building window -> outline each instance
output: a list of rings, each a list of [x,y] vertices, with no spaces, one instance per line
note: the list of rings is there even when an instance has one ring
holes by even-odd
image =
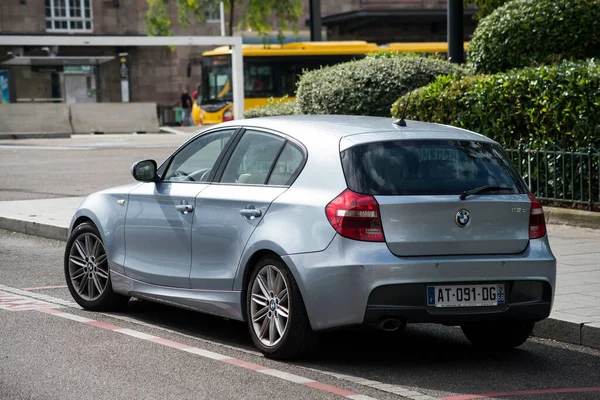
[[[45,0],[46,31],[59,32],[91,32],[93,27],[92,18],[91,0]]]
[[[211,4],[207,6],[206,17],[206,21],[209,23],[216,23],[220,22],[220,5],[218,4]]]

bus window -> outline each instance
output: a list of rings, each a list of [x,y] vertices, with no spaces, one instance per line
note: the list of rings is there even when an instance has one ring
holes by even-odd
[[[256,65],[248,64],[248,67],[244,69],[244,75],[245,97],[252,98],[262,98],[274,96],[274,76],[273,67],[269,65]]]
[[[280,69],[280,86],[282,89],[283,95],[287,95],[292,97],[295,96],[296,89],[299,78],[305,68],[306,67],[299,63],[279,63]]]

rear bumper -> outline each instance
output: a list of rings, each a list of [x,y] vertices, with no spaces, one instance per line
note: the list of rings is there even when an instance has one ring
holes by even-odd
[[[526,304],[513,304],[496,308],[483,307],[474,309],[449,309],[441,310],[425,306],[399,306],[395,307],[385,306],[368,306],[365,315],[364,322],[374,324],[382,320],[391,318],[403,320],[410,322],[424,322],[457,325],[469,322],[484,322],[510,320],[525,320],[538,321],[548,317],[551,310],[551,302],[538,301]]]
[[[397,257],[390,252],[385,243],[360,242],[336,236],[328,248],[321,252],[289,255],[283,257],[298,282],[312,327],[317,330],[367,323],[373,323],[386,318],[402,318],[412,322],[429,322],[457,325],[465,322],[505,320],[541,320],[550,314],[555,289],[556,271],[556,261],[549,247],[547,238],[532,240],[524,252],[514,255],[422,257]],[[426,302],[426,285],[436,284],[481,283],[485,282],[504,283],[507,290],[507,304],[494,307],[444,308],[427,307]],[[526,287],[535,287],[532,292]]]

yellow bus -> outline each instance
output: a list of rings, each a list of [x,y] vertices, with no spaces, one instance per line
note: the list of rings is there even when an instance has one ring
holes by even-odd
[[[294,100],[296,84],[303,71],[362,58],[368,54],[388,50],[415,53],[447,53],[447,42],[413,43],[392,43],[382,46],[364,41],[330,41],[328,42],[298,42],[279,45],[243,45],[242,52],[244,59],[244,109],[267,105],[269,98],[279,99],[287,95],[287,100]],[[192,112],[193,121],[197,124],[215,124],[233,119],[232,89],[231,80],[231,50],[227,45],[203,53],[202,66],[202,84]]]

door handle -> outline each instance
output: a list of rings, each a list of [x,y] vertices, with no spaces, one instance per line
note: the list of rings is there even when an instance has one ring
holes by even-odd
[[[251,208],[247,208],[245,209],[241,209],[239,212],[240,214],[246,218],[257,218],[262,216],[262,211],[257,209]]]
[[[194,208],[192,205],[186,204],[175,205],[176,210],[185,215],[192,212]]]

